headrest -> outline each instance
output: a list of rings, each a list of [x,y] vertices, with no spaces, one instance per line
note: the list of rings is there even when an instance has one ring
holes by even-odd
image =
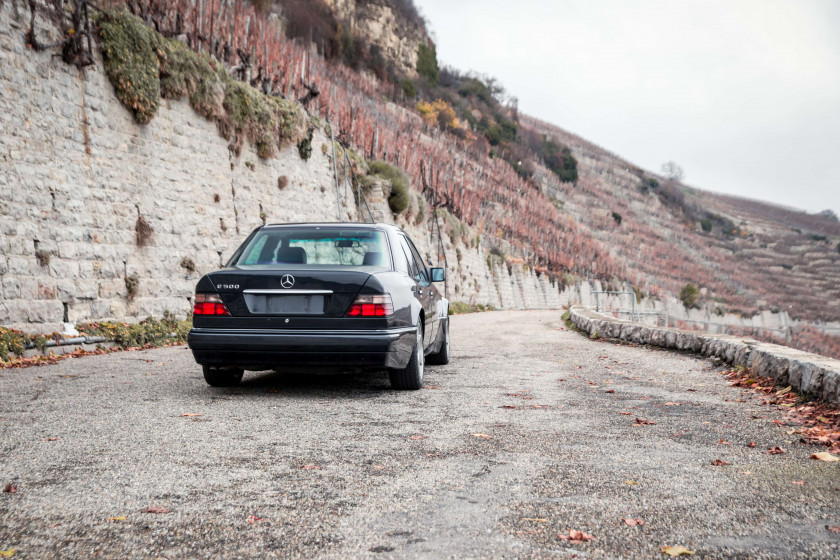
[[[288,247],[279,250],[277,256],[276,261],[277,263],[296,264],[307,264],[307,256],[305,250],[301,247]]]
[[[378,266],[382,264],[382,252],[366,252],[364,256],[363,266]]]

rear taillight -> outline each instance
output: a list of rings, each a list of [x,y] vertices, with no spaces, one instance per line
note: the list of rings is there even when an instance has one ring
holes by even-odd
[[[196,294],[195,299],[194,309],[193,311],[194,315],[204,315],[229,316],[230,314],[224,303],[222,301],[219,295],[215,294]]]
[[[361,295],[357,297],[346,313],[346,317],[384,317],[393,315],[393,305],[390,295]]]

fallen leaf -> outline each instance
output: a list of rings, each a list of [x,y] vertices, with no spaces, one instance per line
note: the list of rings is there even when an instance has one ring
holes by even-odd
[[[803,481],[792,481],[791,484],[794,485],[803,485],[806,483]]]
[[[10,558],[14,556],[17,550],[13,549],[9,549],[7,550],[0,550],[0,557],[6,558]]]
[[[657,423],[646,419],[639,418],[636,418],[634,422],[635,425],[654,425]]]
[[[819,452],[811,454],[810,458],[812,459],[819,460],[825,462],[836,462],[840,461],[840,457],[835,456],[830,453],[826,452]]]
[[[534,522],[545,523],[549,520],[545,518],[523,518],[520,520],[525,521]]]
[[[772,448],[768,448],[767,450],[763,451],[764,454],[768,454],[772,455],[783,454],[786,452],[783,448],[777,446]]]
[[[558,535],[559,539],[567,541],[574,544],[580,544],[590,540],[594,540],[595,537],[591,535],[578,530],[573,530],[569,530],[569,535]]]
[[[510,405],[503,405],[499,408],[508,409],[516,409],[517,407],[518,406]]]
[[[630,412],[621,412],[618,414],[623,415],[632,415],[632,413]]]
[[[429,390],[436,389],[440,389],[440,386],[429,385],[422,388],[427,389],[431,389]]]
[[[195,417],[202,416],[202,413],[184,413],[179,416],[183,417]]]
[[[754,473],[751,471],[739,471],[739,474],[748,475],[750,475]]]
[[[726,441],[721,438],[718,443],[718,444],[723,445],[729,445],[733,443],[730,441]]]
[[[675,402],[667,402],[662,405],[664,406],[680,406],[681,403]]]
[[[840,533],[840,526],[826,526],[826,529],[832,532],[836,533]]]
[[[638,485],[639,483],[635,481],[628,479],[629,480],[625,480],[624,483],[626,485]]]
[[[253,524],[263,521],[263,519],[258,517],[254,515],[250,515],[247,520],[248,523]]]
[[[4,487],[3,492],[6,493],[10,493],[12,494],[17,492],[17,488],[14,484],[9,483]]]
[[[674,557],[685,555],[693,555],[696,553],[683,546],[680,545],[676,546],[666,546],[662,548],[661,552],[669,556]]]
[[[756,446],[755,442],[752,441],[747,444],[747,447],[752,448],[756,447]]]
[[[477,433],[472,433],[474,434],[470,434],[474,437],[482,439],[491,439],[492,436],[488,435],[489,434]]]
[[[718,459],[711,461],[711,465],[716,466],[722,466],[731,465],[731,463],[723,460]]]
[[[141,510],[141,513],[164,514],[172,512],[167,508],[159,506],[151,506]]]
[[[53,437],[49,437],[51,438],[45,438],[44,442],[45,441],[48,442],[55,441],[56,441],[60,438]]]
[[[427,436],[419,435],[415,435],[411,436],[407,439],[414,440],[420,440],[427,439]]]
[[[610,394],[615,393],[615,390],[611,390],[613,389],[604,391],[604,393],[606,393]]]
[[[116,517],[112,517],[108,518],[108,521],[115,522],[119,522],[124,521],[127,519],[126,516],[118,516]]]
[[[623,518],[622,521],[626,524],[630,526],[640,526],[645,525],[645,521],[639,518]]]

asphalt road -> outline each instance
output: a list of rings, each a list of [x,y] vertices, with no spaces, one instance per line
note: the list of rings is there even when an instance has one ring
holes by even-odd
[[[427,388],[416,392],[392,392],[384,376],[318,377],[248,372],[239,389],[210,389],[185,347],[113,354],[64,361],[47,367],[0,371],[0,487],[12,482],[17,493],[0,493],[0,552],[16,549],[15,558],[663,558],[662,546],[682,545],[696,552],[695,558],[840,558],[840,535],[825,528],[840,525],[840,466],[808,459],[814,450],[772,420],[784,418],[781,410],[761,405],[757,397],[730,386],[709,361],[663,351],[592,341],[565,329],[558,312],[494,312],[453,317],[451,364],[427,368]],[[579,529],[595,539],[574,544],[557,537]],[[645,525],[630,526],[622,519],[642,519]],[[164,508],[168,513],[142,513],[148,507]],[[785,454],[762,453],[779,445]]]

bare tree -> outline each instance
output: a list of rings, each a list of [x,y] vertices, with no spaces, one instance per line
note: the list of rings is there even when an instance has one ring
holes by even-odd
[[[673,161],[668,161],[667,163],[663,164],[661,170],[663,175],[669,179],[673,181],[682,181],[685,175],[683,169],[680,165]]]

